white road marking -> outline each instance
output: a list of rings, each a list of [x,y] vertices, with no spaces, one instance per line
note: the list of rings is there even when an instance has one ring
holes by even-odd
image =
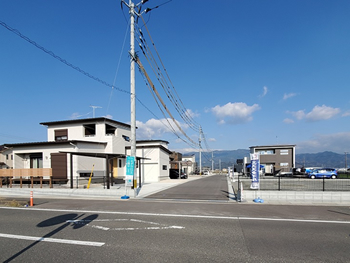
[[[251,217],[229,216],[217,216],[197,215],[175,214],[171,214],[149,213],[125,212],[109,211],[98,211],[78,210],[56,209],[32,208],[27,209],[22,208],[10,207],[0,207],[0,209],[20,209],[24,211],[44,211],[57,212],[80,213],[105,214],[129,215],[153,216],[166,217],[192,218],[214,219],[237,220],[253,220],[276,221],[295,222],[318,223],[322,223],[345,224],[350,224],[350,221],[345,221],[323,220],[297,219],[281,218],[257,218]]]
[[[90,227],[98,229],[107,231],[108,230],[125,231],[146,230],[153,230],[174,229],[183,229],[186,227],[178,226],[167,226],[167,225],[154,222],[136,219],[96,219],[94,220],[69,220],[65,221],[68,223],[79,224],[83,224],[86,226],[90,226]],[[135,222],[150,225],[155,225],[157,226],[147,227],[148,226],[142,227],[132,227],[116,228],[112,228],[101,226],[95,225],[99,222],[115,222],[117,221],[121,221],[126,222],[124,221]]]
[[[52,238],[36,237],[32,236],[16,235],[6,234],[0,233],[0,237],[16,239],[26,240],[42,242],[47,242],[60,243],[78,245],[93,246],[100,247],[104,245],[106,243],[100,242],[80,241],[76,240],[60,239]]]

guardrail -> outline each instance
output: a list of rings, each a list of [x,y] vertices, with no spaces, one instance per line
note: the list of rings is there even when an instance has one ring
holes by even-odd
[[[42,188],[43,180],[44,177],[49,177],[49,184],[51,189],[52,187],[52,168],[35,168],[33,169],[0,169],[0,187],[4,186],[3,185],[3,180],[5,179],[7,184],[9,180],[9,185],[11,189],[12,187],[13,181],[19,178],[20,186],[21,189],[22,187],[24,179],[25,181],[30,180],[31,186],[32,189],[34,184],[34,183],[38,178],[40,182],[40,188]]]
[[[272,178],[267,178],[261,179],[259,183],[259,190],[276,191],[350,191],[350,179],[328,179],[324,178],[320,179],[298,178],[277,177]],[[238,182],[242,183],[243,188],[249,190],[251,183],[251,179],[243,178],[239,178]]]

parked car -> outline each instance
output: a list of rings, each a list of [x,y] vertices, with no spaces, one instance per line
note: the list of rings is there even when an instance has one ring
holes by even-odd
[[[169,177],[172,179],[178,179],[179,177],[179,170],[177,169],[170,169],[169,173]],[[186,174],[181,171],[181,177],[179,178],[183,179],[187,179],[187,174]]]
[[[318,178],[327,178],[336,179],[338,174],[337,175],[337,170],[332,168],[323,168],[319,169],[316,169],[309,173],[309,178],[313,179]]]

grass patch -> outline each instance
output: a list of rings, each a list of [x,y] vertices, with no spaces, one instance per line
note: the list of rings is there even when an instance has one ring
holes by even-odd
[[[338,176],[337,177],[341,179],[350,179],[350,174],[348,173],[338,173]]]
[[[7,207],[23,207],[30,204],[28,203],[30,202],[21,200],[16,200],[0,199],[0,206]]]

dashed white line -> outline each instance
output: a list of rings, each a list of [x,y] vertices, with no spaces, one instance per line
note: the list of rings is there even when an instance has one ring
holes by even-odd
[[[0,233],[0,237],[6,238],[17,239],[34,241],[43,242],[49,242],[58,243],[78,245],[91,246],[101,247],[102,246],[106,243],[102,242],[96,242],[84,241],[74,240],[62,239],[50,238],[38,237],[30,236],[18,235],[6,234]]]

